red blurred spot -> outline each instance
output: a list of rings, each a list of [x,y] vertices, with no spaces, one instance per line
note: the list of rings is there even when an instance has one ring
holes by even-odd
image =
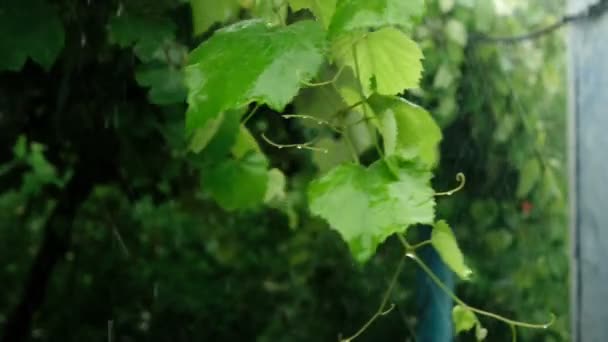
[[[528,215],[530,214],[533,209],[533,205],[531,202],[527,201],[523,201],[521,205],[521,210],[523,214]]]

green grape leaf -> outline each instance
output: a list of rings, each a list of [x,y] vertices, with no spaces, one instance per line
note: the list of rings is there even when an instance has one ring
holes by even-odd
[[[455,237],[449,225],[445,221],[441,220],[434,225],[431,236],[431,241],[432,245],[437,251],[444,263],[454,271],[461,279],[465,280],[469,279],[472,274],[472,272],[464,262],[464,257],[458,245]]]
[[[234,0],[211,1],[207,0],[190,0],[191,10],[192,8],[193,24],[194,34],[198,35],[206,32],[210,27],[216,23],[224,23],[237,17],[240,9],[240,0]]]
[[[352,155],[347,144],[344,139],[322,138],[315,144],[316,147],[325,149],[326,153],[322,152],[317,152],[313,154],[313,161],[321,173],[325,173],[339,165],[352,160]]]
[[[384,138],[384,142],[385,156],[396,155],[404,159],[409,160],[417,159],[428,167],[432,167],[437,164],[439,157],[438,145],[442,138],[441,130],[430,114],[422,108],[403,99],[397,97],[373,96],[369,101],[370,105],[374,111],[380,118],[381,131]]]
[[[542,175],[542,168],[539,162],[536,158],[532,158],[527,160],[521,169],[520,172],[519,182],[517,187],[516,194],[518,198],[525,198],[533,190],[536,185],[540,180]]]
[[[124,48],[134,46],[134,51],[137,57],[145,62],[156,60],[167,62],[169,58],[168,53],[168,44],[174,41],[175,37],[174,33],[176,29],[175,25],[171,20],[154,18],[143,17],[127,14],[111,17],[109,24],[109,38],[110,42]]]
[[[254,152],[246,155],[242,158],[236,159],[230,159],[210,164],[202,170],[202,180],[203,188],[207,190],[220,206],[227,210],[247,209],[255,207],[263,203],[266,195],[269,179],[267,168],[268,162],[262,154]]]
[[[247,153],[251,151],[262,152],[257,142],[245,125],[241,125],[235,142],[231,150],[233,156],[237,158],[241,158]]]
[[[283,200],[286,196],[286,178],[284,174],[278,169],[272,169],[268,171],[268,181],[267,188],[264,199],[264,203],[270,203]]]
[[[412,25],[412,18],[421,17],[424,12],[424,0],[376,0],[372,1],[368,0],[339,0],[329,30],[330,37],[334,37],[340,34],[362,29],[366,30],[391,26],[397,26],[409,29]]]
[[[337,63],[350,67],[356,74],[357,70],[362,89],[366,97],[374,92],[384,95],[397,95],[406,89],[418,88],[423,68],[421,61],[423,55],[418,45],[402,32],[397,29],[388,27],[374,32],[365,33],[359,32],[341,36],[333,42],[332,51]]]
[[[202,158],[207,158],[211,160],[218,158],[222,158],[230,154],[235,147],[238,140],[239,140],[240,120],[243,111],[230,110],[222,113],[216,118],[210,121],[204,126],[196,129],[190,142],[190,150],[195,153],[204,152]]]
[[[476,324],[478,320],[474,312],[469,309],[464,307],[460,305],[453,306],[452,314],[452,318],[454,325],[456,334],[459,334],[461,332],[465,332],[471,330]]]
[[[139,85],[151,88],[147,96],[152,104],[165,105],[184,102],[186,97],[186,89],[183,80],[183,71],[167,66],[145,66],[136,71],[135,78]]]
[[[65,33],[61,21],[53,7],[43,0],[5,0],[0,2],[0,52],[0,70],[18,71],[22,68],[28,57],[48,71],[53,64],[64,46]]]
[[[216,134],[218,130],[222,124],[224,120],[224,113],[220,113],[217,117],[207,121],[205,125],[196,129],[192,136],[190,140],[189,148],[192,152],[197,153],[201,152],[209,143]]]
[[[321,23],[325,28],[328,28],[330,24],[335,11],[336,7],[337,0],[288,0],[289,4],[293,11],[297,11],[303,9],[309,9]]]
[[[186,131],[190,134],[197,128],[201,127],[227,109],[242,107],[253,101],[266,104],[274,110],[281,111],[294,98],[301,86],[302,81],[309,81],[316,75],[323,62],[324,32],[317,22],[306,20],[284,27],[270,27],[259,21],[247,21],[233,25],[221,30],[193,51],[190,56],[190,65],[186,67],[186,84],[189,90],[188,99],[189,108],[186,119]]]
[[[399,169],[397,176],[389,170],[385,161],[381,160],[366,168],[353,164],[343,164],[311,183],[308,193],[309,206],[312,213],[327,220],[331,227],[340,233],[342,237],[347,243],[354,258],[362,263],[368,260],[375,252],[377,246],[393,233],[404,232],[408,226],[418,223],[431,223],[434,218],[434,193],[430,185],[431,172],[419,170],[410,164]]]
[[[260,18],[272,25],[282,25],[285,23],[287,16],[287,8],[285,0],[253,0],[254,2],[253,6],[250,7],[250,11],[255,18]]]

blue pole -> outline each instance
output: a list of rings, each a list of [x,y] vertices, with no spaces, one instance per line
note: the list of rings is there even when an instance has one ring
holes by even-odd
[[[417,273],[417,288],[418,324],[416,334],[416,340],[419,342],[453,342],[453,328],[451,314],[453,303],[451,298],[442,291],[420,268]],[[431,246],[424,246],[418,254],[419,256],[441,280],[447,286],[452,289],[454,285],[453,273],[448,268],[442,261],[439,256]],[[425,231],[426,238],[430,238],[430,228]]]

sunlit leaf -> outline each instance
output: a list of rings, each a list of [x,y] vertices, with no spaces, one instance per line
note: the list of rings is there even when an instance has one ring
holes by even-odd
[[[283,200],[286,196],[286,178],[284,174],[278,169],[272,169],[268,171],[268,183],[267,188],[264,199],[264,203],[270,203],[274,201],[278,201]]]
[[[324,33],[319,24],[313,21],[302,21],[286,27],[270,27],[259,21],[248,21],[230,26],[218,32],[192,52],[189,60],[190,64],[186,69],[186,83],[189,90],[188,100],[189,108],[186,120],[187,133],[192,133],[196,128],[204,126],[208,120],[215,118],[222,112],[231,108],[239,108],[253,101],[266,104],[271,108],[281,112],[297,93],[303,80],[309,81],[318,71],[323,61]]]
[[[338,63],[350,67],[356,75],[358,73],[363,91],[366,96],[374,92],[384,95],[393,95],[401,93],[406,89],[419,87],[419,83],[423,69],[421,61],[423,55],[417,44],[402,32],[394,28],[384,28],[374,32],[365,33],[361,32],[343,35],[335,41],[332,48],[333,54]]]
[[[464,262],[464,257],[458,245],[454,235],[449,225],[445,221],[441,220],[436,223],[432,231],[431,240],[433,246],[437,251],[444,263],[450,267],[460,278],[465,280],[469,279],[472,274],[472,272]]]
[[[355,259],[362,263],[368,260],[374,253],[378,245],[395,232],[404,232],[409,225],[420,223],[431,223],[434,218],[434,200],[433,191],[429,184],[431,176],[429,172],[418,170],[411,165],[402,167],[396,177],[388,168],[385,161],[381,160],[366,168],[353,164],[345,164],[336,168],[311,184],[308,193],[310,209],[312,213],[327,220],[331,227],[339,232],[348,245]]]
[[[456,334],[467,331],[471,330],[475,325],[477,321],[477,318],[474,312],[469,309],[464,307],[460,305],[454,305],[452,312],[452,318],[454,325]]]
[[[407,28],[411,26],[413,17],[420,17],[424,12],[424,0],[376,0],[372,1],[368,0],[339,0],[329,30],[331,36],[335,36],[347,32],[363,29],[379,28],[392,25]]]
[[[396,155],[402,158],[410,160],[415,159],[430,167],[436,166],[439,158],[438,146],[442,137],[441,130],[429,113],[422,108],[403,99],[396,97],[373,96],[370,100],[370,104],[376,114],[380,117],[381,129],[383,136],[386,155]]]
[[[336,8],[337,0],[288,0],[291,7],[295,12],[302,9],[309,9],[322,24],[326,29],[330,23]]]

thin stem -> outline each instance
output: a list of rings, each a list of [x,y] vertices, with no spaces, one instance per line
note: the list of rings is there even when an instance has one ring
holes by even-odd
[[[411,251],[412,247],[408,242],[403,235],[399,234],[396,234],[400,241],[406,251]]]
[[[345,113],[363,104],[367,103],[368,99],[366,98],[363,99],[358,101],[344,108],[339,110],[336,114],[340,114]]]
[[[332,84],[336,82],[337,80],[341,75],[346,65],[342,65],[338,70],[334,76],[329,80],[315,83],[316,82],[309,82],[302,80],[299,82],[301,83],[308,87],[319,87]]]
[[[431,240],[426,240],[424,241],[423,241],[414,245],[411,245],[409,249],[412,252],[417,250],[427,245],[433,244]]]
[[[343,134],[344,139],[347,145],[353,159],[353,160],[356,164],[360,164],[358,153],[350,137],[349,133],[346,130]]]
[[[512,326],[516,326],[533,329],[546,329],[553,324],[555,320],[555,317],[552,313],[550,322],[543,324],[534,324],[525,322],[517,321],[483,310],[470,306],[454,294],[430,269],[422,260],[420,260],[416,254],[412,252],[406,252],[406,256],[415,261],[440,289],[456,302],[465,308],[483,316],[490,317],[508,324]]]
[[[517,333],[516,326],[512,325],[510,325],[511,330],[512,334],[512,342],[517,342]]]
[[[388,309],[385,308],[397,283],[399,275],[400,275],[403,269],[404,264],[406,255],[404,255],[401,259],[392,277],[388,287],[377,310],[374,314],[356,333],[349,337],[345,339],[339,340],[342,342],[351,342],[365,332],[378,318],[387,314],[391,312],[395,308],[395,304],[391,304]]]
[[[256,104],[254,108],[250,111],[242,122],[243,125],[245,125],[253,116],[257,112],[261,105],[259,104],[260,103]]]
[[[441,192],[435,193],[435,196],[450,196],[459,191],[463,189],[466,183],[466,178],[464,174],[463,173],[459,173],[456,175],[456,179],[459,183],[459,185],[455,188],[451,190],[445,192]]]
[[[324,125],[337,132],[337,133],[341,133],[343,132],[341,128],[334,125],[328,121],[321,119],[318,118],[312,115],[304,114],[286,114],[281,116],[286,119],[300,119],[313,121],[319,125]]]
[[[329,153],[327,149],[311,146],[317,141],[315,140],[300,144],[279,144],[273,141],[266,137],[264,133],[262,133],[261,137],[266,143],[279,149],[288,148],[306,149],[308,150],[325,153]]]

